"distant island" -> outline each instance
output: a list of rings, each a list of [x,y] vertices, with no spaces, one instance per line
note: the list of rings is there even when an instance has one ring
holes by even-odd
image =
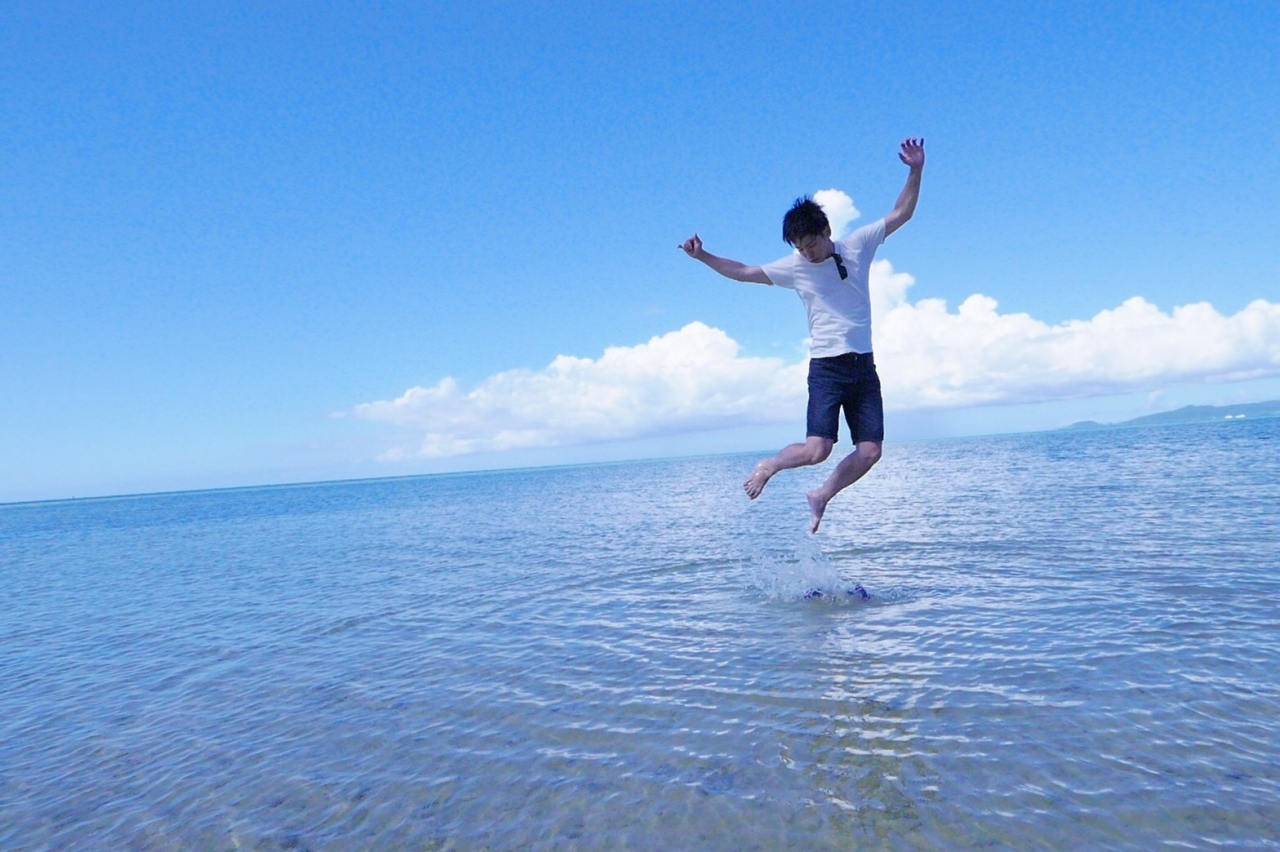
[[[1067,430],[1080,430],[1103,429],[1191,423],[1203,423],[1247,419],[1256,419],[1280,416],[1280,399],[1267,402],[1222,406],[1203,406],[1191,405],[1171,411],[1144,416],[1117,423],[1101,423],[1094,421],[1081,421],[1064,428]]]

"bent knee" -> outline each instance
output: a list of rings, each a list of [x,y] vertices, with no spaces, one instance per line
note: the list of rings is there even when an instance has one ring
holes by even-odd
[[[823,439],[811,438],[806,445],[806,449],[808,453],[808,463],[816,465],[826,460],[832,452],[834,442],[828,439]]]
[[[882,445],[877,442],[862,442],[857,447],[857,452],[866,459],[868,465],[874,465],[882,458]]]

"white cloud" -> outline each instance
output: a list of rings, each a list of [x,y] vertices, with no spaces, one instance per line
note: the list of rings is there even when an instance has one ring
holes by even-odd
[[[432,387],[412,387],[397,399],[357,405],[352,413],[358,417],[412,428],[422,440],[391,451],[386,458],[451,456],[474,452],[574,445],[779,422],[794,419],[805,403],[805,363],[786,365],[781,359],[740,357],[738,344],[722,331],[697,322],[633,347],[609,347],[598,360],[560,355],[544,370],[512,370],[493,375],[466,393],[449,377]]]
[[[1117,308],[1100,312],[1090,320],[1074,320],[1051,326],[1024,313],[1000,314],[995,300],[977,293],[968,298],[952,313],[941,299],[926,299],[910,304],[905,295],[914,280],[882,259],[871,266],[874,343],[888,407],[899,409],[935,408],[1050,401],[1155,389],[1162,385],[1199,381],[1229,382],[1280,375],[1280,305],[1258,299],[1233,316],[1222,316],[1208,302],[1176,307],[1168,314],[1140,297],[1129,298]]]
[[[831,227],[833,239],[839,239],[844,236],[850,223],[858,218],[860,214],[850,196],[838,189],[824,189],[813,193],[812,198],[823,210],[827,217]]]
[[[1088,319],[1050,325],[1025,314],[1000,314],[996,301],[979,293],[969,297],[953,312],[938,298],[909,302],[906,293],[915,280],[883,260],[874,262],[871,272],[876,355],[888,409],[899,410],[953,408],[1073,399],[1130,392],[1195,381],[1226,382],[1280,375],[1280,304],[1257,300],[1235,315],[1223,316],[1207,303],[1182,306],[1167,314],[1138,296]],[[397,399],[357,405],[350,413],[359,418],[402,426],[412,439],[384,455],[385,459],[446,457],[478,452],[579,445],[803,420],[806,400],[806,363],[740,356],[738,344],[723,331],[696,322],[632,347],[610,347],[597,359],[561,355],[542,370],[513,370],[495,374],[468,391],[447,377],[433,387],[412,387]]]

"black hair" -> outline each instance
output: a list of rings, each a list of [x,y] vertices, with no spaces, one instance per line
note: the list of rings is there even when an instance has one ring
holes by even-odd
[[[830,227],[829,220],[821,207],[807,195],[796,200],[783,219],[783,240],[794,247],[806,236],[823,236]]]

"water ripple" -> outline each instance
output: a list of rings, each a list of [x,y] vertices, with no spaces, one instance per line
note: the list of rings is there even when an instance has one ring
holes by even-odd
[[[753,459],[738,457],[0,507],[0,565],[7,612],[0,629],[0,848],[802,848],[1280,846],[1280,469],[1274,420],[1204,428],[1029,436],[896,446],[868,479],[832,503],[820,537],[805,535],[803,494],[825,471],[784,473],[758,502],[744,501],[736,484]]]

